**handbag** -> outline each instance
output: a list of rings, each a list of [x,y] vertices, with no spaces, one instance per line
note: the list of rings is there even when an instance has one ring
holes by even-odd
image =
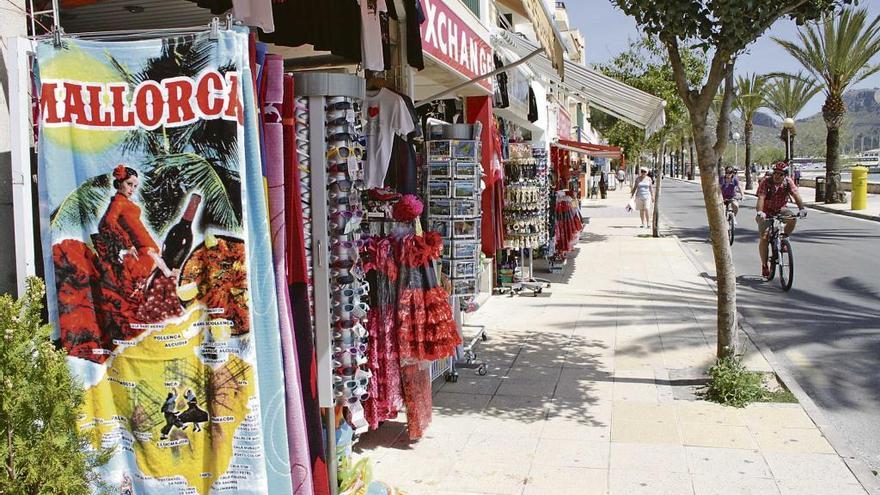
[[[635,199],[633,196],[629,201],[625,208],[625,209],[627,213],[632,212],[635,208]]]

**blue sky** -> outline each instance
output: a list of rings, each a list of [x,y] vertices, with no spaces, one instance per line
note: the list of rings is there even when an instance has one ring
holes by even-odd
[[[638,39],[640,35],[634,21],[619,10],[608,0],[570,0],[566,2],[571,24],[580,29],[585,38],[587,49],[587,63],[605,62],[627,48],[630,39]],[[750,72],[765,73],[773,71],[796,72],[802,67],[771,39],[771,35],[786,39],[794,39],[797,29],[793,22],[779,21],[749,48],[749,52],[737,61],[737,73]],[[800,117],[805,117],[820,111],[824,98],[820,93],[806,108]],[[880,15],[880,0],[861,0],[860,6],[868,9],[872,15]],[[876,75],[854,87],[859,88],[871,88],[880,87],[880,75]]]

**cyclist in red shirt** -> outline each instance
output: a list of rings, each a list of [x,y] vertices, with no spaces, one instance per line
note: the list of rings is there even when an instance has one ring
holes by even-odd
[[[783,236],[787,237],[794,231],[797,219],[806,217],[807,213],[798,191],[798,187],[789,176],[789,165],[785,162],[779,162],[774,165],[772,176],[762,179],[757,191],[757,212],[756,220],[759,226],[759,252],[762,265],[762,274],[765,278],[770,276],[770,269],[768,265],[768,247],[767,228],[769,224],[768,218],[778,214],[789,217],[785,222]],[[795,215],[787,206],[790,197],[794,200],[800,210]]]

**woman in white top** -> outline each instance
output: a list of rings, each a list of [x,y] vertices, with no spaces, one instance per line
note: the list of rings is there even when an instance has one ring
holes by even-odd
[[[635,204],[640,213],[641,223],[641,227],[645,228],[649,227],[651,222],[650,213],[654,200],[654,195],[653,180],[647,174],[647,169],[641,167],[639,175],[635,180],[632,189],[632,196],[635,200]]]

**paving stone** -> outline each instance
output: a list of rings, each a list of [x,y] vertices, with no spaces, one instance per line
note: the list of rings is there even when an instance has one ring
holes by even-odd
[[[835,451],[819,430],[815,427],[811,428],[752,429],[752,433],[762,451],[767,452],[812,453],[823,453],[834,454]]]
[[[566,440],[541,438],[538,444],[534,459],[534,465],[562,467],[607,468],[609,461],[610,442],[594,442],[575,440]]]
[[[693,474],[703,474],[717,476],[743,477],[750,478],[772,478],[772,474],[762,454],[755,450],[685,446],[689,470]]]
[[[696,474],[692,476],[693,486],[695,495],[779,495],[780,492],[774,479],[770,478],[759,478],[743,476],[721,476],[709,474]]]
[[[771,452],[764,454],[774,476],[777,480],[801,484],[828,484],[836,486],[840,486],[857,483],[856,479],[839,456],[833,454],[775,453]]]
[[[640,443],[651,443],[672,444],[681,445],[681,438],[677,427],[674,422],[651,421],[631,421],[614,419],[612,422],[612,441],[617,442]]]
[[[610,495],[690,495],[694,493],[690,475],[683,473],[664,473],[627,470],[611,470],[609,481]]]
[[[559,467],[534,465],[529,474],[523,495],[543,495],[572,493],[573,488],[578,495],[604,495],[608,493],[608,471],[604,469],[596,469],[569,467]]]
[[[685,450],[681,445],[661,444],[616,443],[611,444],[610,469],[633,470],[684,473],[688,473],[688,465]]]
[[[749,428],[756,429],[779,428],[814,428],[815,424],[798,404],[762,404],[751,404],[740,411],[740,416]]]
[[[452,493],[461,494],[470,493],[488,495],[518,495],[522,493],[531,467],[527,464],[491,462],[487,460],[479,463],[456,463],[452,470],[437,484],[438,491],[445,490]],[[491,458],[487,454],[487,459]]]
[[[684,423],[700,423],[733,426],[746,426],[737,409],[710,402],[700,401],[676,401],[675,406],[679,420]]]
[[[623,401],[615,400],[613,403],[613,408],[612,412],[614,421],[622,420],[625,421],[648,421],[662,423],[675,423],[677,419],[675,406],[672,404],[662,404],[653,402],[637,401]]]
[[[680,423],[684,444],[690,446],[713,447],[737,449],[758,449],[757,444],[746,427],[707,424],[703,423]]]

